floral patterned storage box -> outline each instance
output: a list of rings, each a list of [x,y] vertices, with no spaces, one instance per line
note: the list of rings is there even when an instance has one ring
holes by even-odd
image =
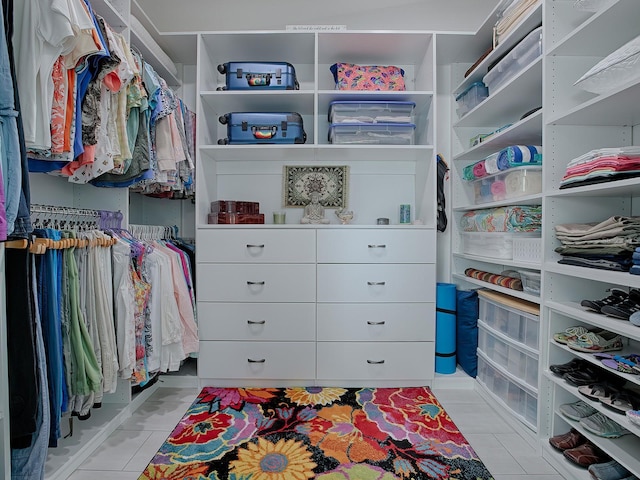
[[[341,90],[393,91],[402,91],[406,90],[404,79],[404,70],[395,66],[364,66],[348,63],[335,63],[330,68],[336,83],[336,89]]]

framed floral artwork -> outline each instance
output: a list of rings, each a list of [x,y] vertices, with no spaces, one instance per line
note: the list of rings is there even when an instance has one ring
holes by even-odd
[[[327,208],[347,208],[348,180],[348,166],[284,166],[283,207],[304,207],[310,202],[311,192],[318,192],[320,204]]]

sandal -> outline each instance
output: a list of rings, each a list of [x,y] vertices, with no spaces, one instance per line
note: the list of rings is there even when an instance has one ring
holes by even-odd
[[[620,393],[620,390],[610,384],[602,382],[604,383],[597,383],[578,387],[579,393],[594,401],[601,401],[610,397],[614,394]]]
[[[640,361],[640,355],[636,354],[624,355],[626,356],[617,355],[613,355],[609,358],[602,358],[601,361],[603,365],[607,367],[623,373],[632,374],[640,374],[640,364],[637,362]]]
[[[589,332],[589,330],[583,326],[572,326],[567,328],[562,332],[554,333],[553,338],[557,343],[566,344],[568,339],[574,337],[584,334]]]
[[[609,408],[623,414],[630,410],[637,410],[640,406],[640,399],[632,395],[630,392],[622,391],[622,392],[613,394],[608,398],[601,398],[600,402]]]

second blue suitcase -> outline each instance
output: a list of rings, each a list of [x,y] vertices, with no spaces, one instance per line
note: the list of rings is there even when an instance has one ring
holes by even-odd
[[[295,68],[292,64],[284,62],[229,62],[218,65],[217,69],[221,74],[225,75],[226,85],[218,90],[260,90],[264,89],[287,90],[299,90],[299,85],[296,76]]]
[[[303,127],[303,120],[300,114],[293,112],[232,112],[219,117],[220,124],[227,125],[227,138],[218,140],[218,144],[301,144],[306,142],[306,134]]]

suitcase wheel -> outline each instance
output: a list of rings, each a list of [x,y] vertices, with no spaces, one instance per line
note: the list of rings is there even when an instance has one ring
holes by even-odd
[[[221,87],[217,87],[216,90],[219,91],[223,91],[227,90],[227,87],[225,86],[219,86]]]
[[[219,64],[217,67],[218,72],[223,75],[226,74],[226,68],[225,64]]]
[[[222,139],[219,139],[217,143],[220,145],[227,145],[229,144],[229,140],[226,138]]]
[[[227,115],[221,115],[218,120],[223,125],[227,124],[228,120]]]

